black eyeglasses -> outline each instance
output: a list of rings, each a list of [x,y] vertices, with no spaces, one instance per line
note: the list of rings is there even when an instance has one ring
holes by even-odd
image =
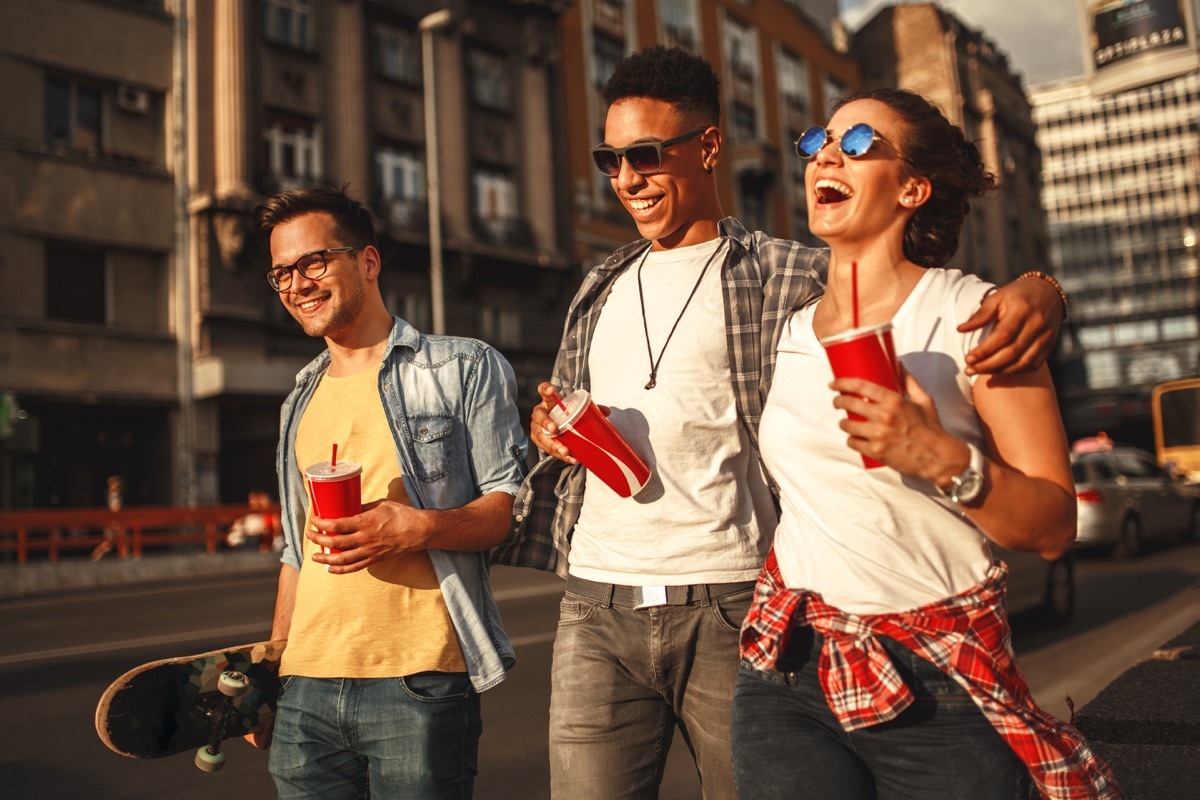
[[[866,123],[859,123],[849,127],[838,139],[839,148],[843,154],[850,158],[860,158],[869,152],[876,141],[882,141],[890,145],[900,158],[908,162],[899,152],[897,148],[885,139]],[[804,159],[812,159],[828,144],[832,141],[833,137],[825,127],[813,126],[802,133],[795,143],[796,154]]]
[[[319,250],[304,254],[294,264],[275,266],[264,274],[271,288],[278,292],[284,291],[290,288],[293,270],[298,271],[304,277],[311,280],[318,279],[324,275],[328,267],[326,254],[333,253],[347,253],[364,248],[355,246],[344,246]]]
[[[640,175],[652,175],[662,170],[662,150],[690,139],[707,130],[708,126],[704,126],[672,138],[658,142],[643,142],[619,148],[601,145],[592,149],[591,153],[598,169],[607,177],[614,178],[618,176],[620,171],[620,161],[623,156],[632,170]]]

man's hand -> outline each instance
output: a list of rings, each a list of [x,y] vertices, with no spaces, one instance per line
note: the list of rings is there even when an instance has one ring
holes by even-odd
[[[555,407],[557,394],[554,385],[549,382],[541,382],[538,387],[538,392],[542,399],[532,410],[530,426],[530,439],[542,452],[571,464],[579,464],[578,460],[572,456],[570,450],[555,435],[560,431],[550,416],[550,410]],[[612,412],[609,407],[597,404],[597,408],[607,417]]]
[[[264,724],[261,730],[252,732],[244,735],[244,740],[256,748],[262,750],[266,750],[271,746],[273,735],[274,719]]]
[[[328,565],[330,574],[343,574],[358,571],[378,562],[429,548],[430,521],[429,513],[392,500],[384,500],[365,506],[361,514],[337,519],[313,518],[312,524],[315,529],[307,532],[308,538],[320,547],[342,551],[337,553],[319,552],[313,555],[313,561]],[[324,535],[317,531],[327,531],[334,535]]]
[[[1000,374],[1030,371],[1041,366],[1053,351],[1063,319],[1063,303],[1056,290],[1045,280],[1035,277],[1025,277],[1000,288],[985,298],[976,312],[956,329],[960,332],[968,332],[994,322],[996,327],[966,356],[966,372],[970,375],[982,373]]]

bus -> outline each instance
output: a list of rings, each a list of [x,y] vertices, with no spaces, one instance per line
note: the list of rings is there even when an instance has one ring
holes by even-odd
[[[1163,383],[1155,387],[1151,396],[1151,406],[1157,459],[1160,466],[1187,476],[1191,480],[1200,482],[1200,376]]]

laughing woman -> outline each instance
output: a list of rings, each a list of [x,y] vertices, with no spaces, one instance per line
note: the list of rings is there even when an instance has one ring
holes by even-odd
[[[810,229],[831,246],[828,290],[818,302],[795,311],[778,346],[777,374],[761,422],[762,456],[781,489],[781,521],[742,634],[743,662],[736,687],[732,737],[737,787],[742,798],[1013,800],[1038,792],[1048,798],[1120,798],[1112,773],[1071,727],[1036,708],[1011,653],[1004,603],[1006,567],[990,554],[989,542],[1055,559],[1071,546],[1075,531],[1075,503],[1066,440],[1047,369],[1008,376],[968,376],[964,357],[980,336],[955,331],[994,287],[958,270],[942,268],[954,253],[969,200],[993,185],[975,147],[926,100],[909,92],[879,89],[842,102],[826,128],[810,128],[797,143],[798,154],[811,160],[805,173]],[[858,379],[834,379],[819,340],[850,328],[856,319],[861,326],[892,322],[897,353],[904,368],[904,395]],[[865,454],[884,466],[864,469]]]

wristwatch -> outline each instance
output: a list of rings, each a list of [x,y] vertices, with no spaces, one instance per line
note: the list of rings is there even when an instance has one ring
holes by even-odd
[[[961,473],[952,477],[950,488],[941,491],[953,502],[960,505],[972,505],[982,498],[985,486],[984,458],[982,452],[975,446],[969,443],[967,445],[970,454],[968,468]]]

